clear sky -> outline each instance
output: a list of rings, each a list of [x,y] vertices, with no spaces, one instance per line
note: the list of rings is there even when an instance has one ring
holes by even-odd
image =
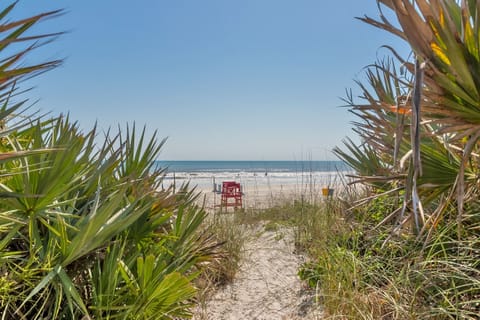
[[[101,129],[133,122],[140,126],[146,125],[149,131],[158,130],[159,137],[169,137],[162,154],[162,160],[321,160],[333,158],[329,151],[350,133],[352,117],[342,105],[347,87],[357,91],[353,80],[362,76],[362,68],[388,53],[380,45],[387,44],[407,49],[400,40],[385,32],[365,24],[353,17],[365,15],[378,16],[376,0],[177,0],[99,1],[87,0],[43,1],[23,0],[18,4],[14,17],[22,17],[57,8],[66,8],[66,15],[45,22],[34,30],[39,32],[69,31],[39,52],[38,56],[47,59],[66,58],[62,67],[27,82],[36,88],[27,94],[33,100],[40,99],[37,108],[55,113],[68,113],[87,130],[97,121]]]

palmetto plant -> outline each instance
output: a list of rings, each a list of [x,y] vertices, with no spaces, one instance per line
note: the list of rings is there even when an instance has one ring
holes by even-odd
[[[107,133],[102,144],[95,128],[85,133],[67,117],[49,119],[20,112],[24,102],[16,103],[12,100],[18,98],[15,85],[18,80],[52,68],[61,62],[55,61],[27,67],[17,65],[24,55],[38,46],[41,40],[50,38],[57,34],[21,37],[23,33],[42,19],[60,13],[56,11],[17,21],[0,24],[0,31],[7,35],[0,42],[0,53],[12,42],[31,41],[27,48],[0,61],[0,123],[0,313],[3,319],[164,319],[190,317],[189,310],[195,291],[192,281],[216,249],[217,243],[208,233],[199,231],[205,215],[203,210],[194,205],[195,194],[185,186],[174,194],[172,189],[157,191],[165,172],[154,165],[163,141],[157,143],[156,134],[149,138],[134,126],[113,135]],[[0,21],[6,21],[7,14],[15,8],[13,4],[0,13]]]

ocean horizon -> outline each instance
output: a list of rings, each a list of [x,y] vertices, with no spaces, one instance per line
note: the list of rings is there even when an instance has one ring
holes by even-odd
[[[182,160],[174,161],[156,161],[157,166],[166,170],[165,183],[179,183],[187,181],[192,185],[197,186],[203,189],[211,189],[215,183],[220,183],[223,181],[236,181],[246,185],[267,185],[271,186],[275,185],[282,186],[294,185],[315,184],[330,185],[339,181],[338,177],[352,170],[342,161],[313,161],[309,160],[301,161],[274,161],[256,160],[228,161],[218,160],[212,161],[201,160],[197,161],[191,160],[186,161]]]
[[[277,173],[322,172],[348,171],[349,167],[344,162],[336,160],[302,160],[298,161],[294,160],[172,160],[164,161],[156,161],[157,166],[166,169],[168,173],[211,173],[228,172],[261,173]]]

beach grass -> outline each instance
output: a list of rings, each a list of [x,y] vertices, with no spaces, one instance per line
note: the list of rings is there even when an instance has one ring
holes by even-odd
[[[286,198],[269,207],[217,214],[217,233],[224,234],[225,244],[238,244],[235,235],[240,237],[256,227],[256,232],[277,232],[281,240],[281,230],[288,228],[294,230],[296,253],[306,255],[306,261],[299,267],[298,274],[309,288],[313,306],[323,308],[323,319],[442,319],[457,318],[474,319],[479,310],[480,284],[476,265],[478,240],[477,233],[479,219],[477,214],[469,216],[470,226],[464,230],[466,239],[457,240],[455,224],[448,223],[438,227],[438,232],[427,241],[416,239],[407,229],[392,237],[389,227],[376,227],[395,204],[393,199],[387,197],[358,205],[356,200],[365,198],[364,189],[345,188],[344,192],[332,197],[323,197],[311,202],[304,200],[311,197]],[[235,245],[226,251],[234,257],[241,257],[242,246]],[[230,269],[228,281],[235,281],[234,269]],[[227,268],[238,268],[238,260],[232,259],[235,263]]]
[[[457,226],[450,222],[438,227],[437,233],[428,239],[418,239],[406,230],[392,237],[389,228],[377,228],[379,217],[384,215],[389,205],[387,198],[348,211],[341,201],[333,201],[304,210],[297,226],[298,247],[308,254],[309,260],[299,269],[299,275],[316,293],[316,301],[324,307],[324,319],[475,319],[480,310],[480,283],[478,279],[478,231],[478,213],[468,217],[468,228],[463,229],[464,235],[463,239],[456,238]]]

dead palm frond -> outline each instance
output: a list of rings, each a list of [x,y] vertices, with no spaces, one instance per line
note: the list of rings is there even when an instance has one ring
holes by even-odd
[[[458,211],[457,222],[461,226],[465,201],[478,192],[471,189],[479,189],[473,181],[479,166],[478,155],[480,132],[480,49],[479,26],[480,7],[477,1],[469,0],[456,1],[451,0],[428,1],[424,0],[379,0],[380,16],[377,20],[367,16],[359,19],[385,30],[408,42],[414,52],[416,63],[403,60],[391,49],[410,76],[401,78],[390,66],[379,63],[367,72],[369,87],[360,83],[365,104],[350,103],[352,112],[360,117],[354,130],[362,137],[362,141],[378,152],[379,158],[393,170],[389,175],[382,173],[377,176],[394,176],[401,172],[408,178],[397,181],[406,188],[405,198],[411,204],[416,220],[416,230],[420,230],[424,221],[417,220],[421,216],[418,205],[422,200],[427,208],[433,202],[440,208],[445,207],[444,202],[455,203]],[[386,18],[385,9],[391,11],[397,19],[394,23]],[[437,211],[433,207],[428,209],[427,216]]]

